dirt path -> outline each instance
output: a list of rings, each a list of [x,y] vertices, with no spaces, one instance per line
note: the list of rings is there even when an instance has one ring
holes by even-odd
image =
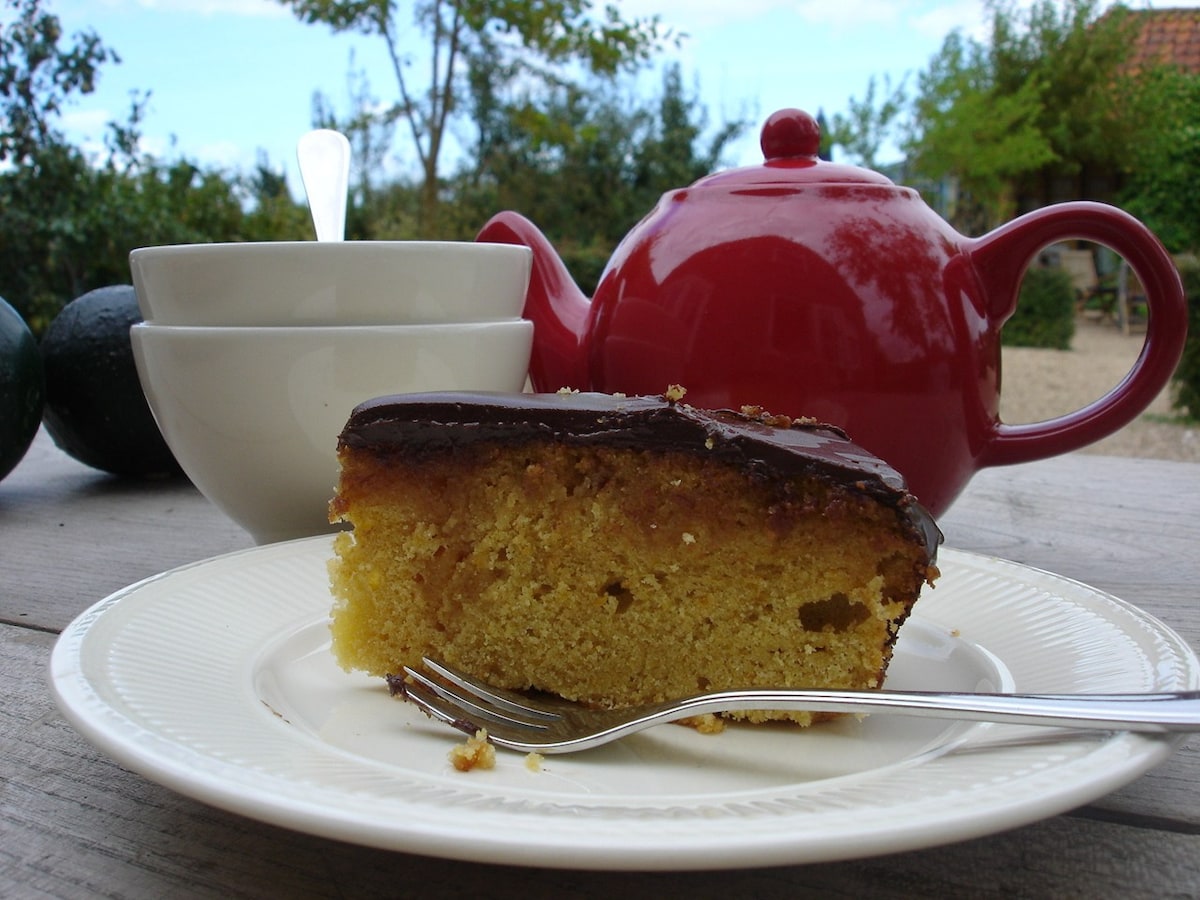
[[[1004,347],[1002,360],[1003,374],[1001,417],[1009,423],[1038,421],[1076,409],[1105,393],[1127,373],[1142,348],[1143,338],[1141,334],[1124,335],[1113,324],[1079,320],[1070,351]],[[1109,455],[1200,462],[1200,428],[1178,424],[1172,421],[1178,414],[1170,405],[1168,387],[1139,419],[1115,434],[1087,448],[1083,452]]]

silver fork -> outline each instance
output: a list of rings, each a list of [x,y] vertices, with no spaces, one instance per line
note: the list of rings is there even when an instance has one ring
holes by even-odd
[[[844,713],[895,713],[928,717],[1114,731],[1179,732],[1200,731],[1200,691],[1130,694],[1016,694],[943,692],[764,689],[718,691],[662,703],[614,709],[596,709],[556,698],[536,698],[490,686],[444,663],[425,657],[422,664],[429,674],[405,666],[405,676],[388,676],[391,693],[407,698],[431,716],[469,735],[485,728],[493,744],[522,752],[569,753],[601,745],[657,724],[708,713],[743,710],[797,710]]]

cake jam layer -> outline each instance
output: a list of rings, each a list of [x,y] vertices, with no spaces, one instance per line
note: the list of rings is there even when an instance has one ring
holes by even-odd
[[[449,392],[385,396],[366,401],[353,411],[339,438],[339,447],[411,459],[441,455],[474,445],[517,445],[531,441],[550,441],[567,445],[682,452],[707,457],[738,468],[752,477],[779,479],[810,476],[825,478],[898,509],[925,546],[931,564],[943,537],[933,518],[908,491],[901,473],[854,442],[839,428],[811,420],[776,416],[755,407],[741,410],[703,410],[666,397],[629,397],[597,393],[516,394]]]

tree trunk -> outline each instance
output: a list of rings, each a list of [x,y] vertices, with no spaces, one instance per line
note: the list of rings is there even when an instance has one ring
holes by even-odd
[[[435,166],[428,164],[433,159],[428,157],[420,192],[417,227],[419,239],[431,240],[439,238],[439,200],[438,181]]]

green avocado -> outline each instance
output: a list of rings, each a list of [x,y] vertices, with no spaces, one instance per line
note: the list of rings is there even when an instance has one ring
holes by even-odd
[[[77,460],[100,470],[123,476],[162,476],[179,474],[179,467],[154,420],[137,375],[130,336],[130,326],[142,320],[132,285],[115,285],[95,289],[71,301],[54,319],[40,343],[46,379],[46,402],[44,424],[58,446]]]
[[[45,391],[42,361],[36,340],[24,320],[4,299],[0,297],[0,479],[6,477],[19,463],[33,440],[42,419]]]

